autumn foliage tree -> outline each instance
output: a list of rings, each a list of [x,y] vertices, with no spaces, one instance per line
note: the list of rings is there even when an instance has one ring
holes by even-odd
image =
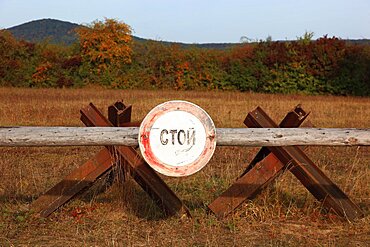
[[[9,31],[5,30],[0,30],[0,86],[26,86],[28,81],[31,77],[29,72],[32,70],[32,63],[29,61],[33,59],[32,58],[35,51],[35,45],[31,43],[24,41],[20,41],[15,38]]]
[[[78,29],[79,42],[70,46],[53,45],[46,42],[34,44],[17,39],[8,31],[0,29],[0,86],[59,87],[80,87],[91,84],[112,88],[144,88],[169,88],[179,90],[211,90],[235,90],[268,93],[301,94],[325,94],[370,96],[370,44],[354,44],[338,38],[324,36],[316,40],[312,40],[312,33],[307,33],[296,41],[275,41],[269,40],[231,46],[225,49],[216,49],[154,41],[132,40],[130,27],[124,23],[113,19],[106,19]]]
[[[131,54],[132,52],[130,44],[132,39],[130,26],[122,22],[112,19],[106,19],[103,21],[96,21],[86,27],[78,28],[76,31],[79,37],[82,60],[91,64],[97,71],[99,73],[107,69],[112,66],[115,67],[132,62],[131,61]]]

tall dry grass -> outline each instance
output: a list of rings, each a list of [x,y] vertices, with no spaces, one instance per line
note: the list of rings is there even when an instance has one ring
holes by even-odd
[[[307,152],[314,162],[358,204],[365,214],[365,218],[350,223],[325,210],[290,173],[284,173],[253,200],[245,203],[228,218],[220,221],[207,211],[206,205],[212,201],[238,177],[259,148],[231,147],[220,147],[205,169],[195,175],[181,179],[163,178],[191,210],[194,219],[165,218],[144,192],[131,180],[107,187],[103,177],[89,190],[46,219],[38,218],[27,208],[32,201],[89,158],[100,147],[73,147],[41,148],[0,148],[0,246],[24,245],[77,246],[85,245],[92,246],[252,246],[257,245],[278,246],[325,245],[334,246],[353,245],[364,246],[369,243],[370,227],[369,221],[370,191],[369,181],[370,147],[311,147]],[[133,106],[133,121],[141,120],[151,108],[164,101],[176,99],[188,100],[199,105],[209,113],[217,127],[241,127],[246,114],[257,106],[261,106],[275,121],[280,121],[286,113],[299,103],[307,110],[312,112],[309,118],[317,127],[345,127],[370,128],[370,98],[286,95],[270,95],[232,92],[158,91],[131,91],[106,90],[97,88],[83,89],[32,89],[0,88],[0,126],[28,125],[39,126],[83,126],[79,119],[79,109],[92,102],[106,114],[106,107],[120,99]]]

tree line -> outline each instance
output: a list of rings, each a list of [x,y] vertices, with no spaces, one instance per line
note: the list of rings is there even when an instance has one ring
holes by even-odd
[[[370,96],[370,45],[351,44],[335,37],[324,36],[316,40],[312,40],[312,34],[308,33],[294,41],[273,41],[269,39],[251,43],[242,43],[226,49],[210,49],[194,47],[184,47],[174,44],[168,44],[156,41],[133,41],[130,27],[125,23],[112,19],[106,19],[102,21],[96,21],[86,27],[81,27],[76,30],[80,41],[70,46],[50,44],[46,42],[34,43],[16,39],[7,30],[0,30],[0,86],[31,87],[82,87],[88,85],[97,85],[109,88],[171,89],[182,90],[233,90],[269,93],[300,94],[324,94]]]

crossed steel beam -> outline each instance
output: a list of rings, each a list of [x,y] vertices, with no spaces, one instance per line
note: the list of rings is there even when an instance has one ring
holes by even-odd
[[[169,215],[190,215],[188,208],[183,203],[158,175],[141,157],[134,148],[125,146],[107,146],[92,158],[74,171],[60,182],[32,203],[31,207],[43,217],[47,217],[54,211],[77,195],[81,191],[91,186],[96,180],[110,170],[120,161],[134,179],[148,194],[165,213]],[[91,103],[80,111],[82,122],[87,126],[107,127],[116,126],[128,126],[138,124],[136,123],[131,123],[131,106],[126,107],[122,102],[118,102],[108,108],[109,116],[110,121],[104,117],[102,113]]]
[[[238,180],[215,200],[209,205],[209,209],[219,217],[223,217],[229,214],[247,199],[251,199],[262,189],[274,180],[283,170],[288,170],[294,174],[298,179],[311,193],[315,198],[322,202],[326,208],[334,210],[337,214],[350,220],[362,217],[363,214],[359,207],[351,201],[347,195],[321,171],[308,157],[300,147],[292,146],[287,147],[263,147],[253,160],[246,170]],[[279,126],[259,107],[248,114],[244,122],[247,127],[256,128],[299,127],[308,115],[299,105],[295,109],[288,113]],[[309,126],[313,124],[308,123]]]

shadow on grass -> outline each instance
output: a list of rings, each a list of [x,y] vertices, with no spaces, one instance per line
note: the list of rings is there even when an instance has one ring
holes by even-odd
[[[13,202],[22,203],[31,203],[35,198],[34,196],[26,195],[17,195],[11,194],[13,195],[0,195],[0,203],[15,203]]]
[[[84,202],[88,203],[92,202],[103,203],[112,203],[120,206],[124,210],[140,218],[153,221],[162,220],[171,217],[171,215],[166,214],[164,210],[159,207],[149,196],[142,188],[139,187],[133,179],[121,180],[116,178],[113,182],[110,177],[105,178],[109,180],[107,184],[104,179],[95,184],[85,192],[79,195],[79,199]]]

